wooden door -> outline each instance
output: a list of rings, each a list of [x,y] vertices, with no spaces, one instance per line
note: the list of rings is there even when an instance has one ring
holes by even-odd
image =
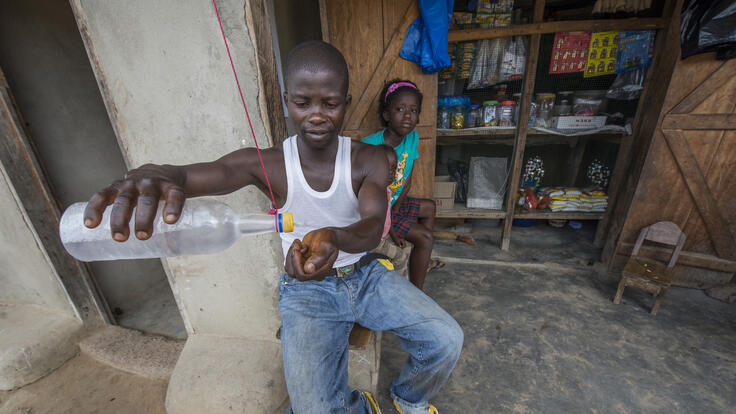
[[[324,40],[336,46],[344,55],[348,64],[350,76],[350,92],[354,100],[346,115],[342,134],[358,140],[383,128],[377,113],[379,94],[386,81],[396,78],[410,79],[417,84],[424,97],[420,119],[416,129],[419,135],[419,159],[415,162],[410,196],[432,198],[435,166],[437,76],[424,74],[416,63],[403,60],[399,54],[407,28],[419,14],[416,0],[391,0],[374,1],[352,0],[321,0],[320,5]]]
[[[670,220],[679,225],[688,236],[676,275],[676,284],[701,287],[728,282],[736,269],[736,211],[734,204],[736,189],[736,75],[736,60],[724,61],[715,60],[713,53],[692,57],[678,62],[672,77],[647,158],[617,246],[614,267],[620,264],[628,253],[640,229],[657,221]]]

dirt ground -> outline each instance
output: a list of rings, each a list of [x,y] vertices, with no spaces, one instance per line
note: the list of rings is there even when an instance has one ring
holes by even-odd
[[[515,230],[510,252],[498,250],[499,228],[476,233],[477,247],[444,240],[437,241],[435,251],[447,264],[429,275],[424,290],[457,319],[466,334],[463,352],[451,379],[433,401],[442,414],[511,413],[736,413],[736,306],[713,300],[699,290],[671,287],[657,316],[650,315],[651,294],[627,288],[622,305],[611,303],[618,280],[596,261],[600,251],[592,246],[593,227],[554,229],[540,222],[534,228]],[[117,370],[82,353],[48,376],[14,392],[0,392],[0,414],[152,414],[165,413],[166,381],[151,379]],[[388,390],[406,358],[395,336],[384,333],[377,398],[385,414],[394,413]],[[93,341],[97,348],[118,356],[121,339]],[[173,365],[173,360],[161,359],[161,370]],[[159,343],[151,339],[149,345],[160,350]]]
[[[115,369],[96,361],[88,356],[80,354],[49,375],[32,384],[11,392],[0,391],[0,414],[91,414],[95,413],[126,414],[166,414],[164,403],[167,385],[167,381],[149,379]]]
[[[433,401],[441,414],[501,413],[736,413],[736,306],[709,298],[700,290],[673,287],[668,290],[657,316],[649,315],[653,297],[642,290],[626,289],[621,306],[612,304],[618,281],[617,276],[607,274],[604,265],[595,262],[600,252],[591,244],[594,228],[589,224],[581,230],[551,228],[542,222],[531,228],[515,228],[510,251],[502,253],[498,248],[499,229],[492,230],[474,247],[444,240],[436,241],[435,252],[447,262],[445,267],[428,275],[424,290],[458,321],[465,333],[464,350],[450,380]],[[385,413],[393,413],[389,392],[392,379],[397,376],[407,356],[394,335],[384,333],[377,397]]]

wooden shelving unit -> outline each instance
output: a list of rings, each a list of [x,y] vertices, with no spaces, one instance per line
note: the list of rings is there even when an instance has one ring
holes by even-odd
[[[456,204],[453,209],[441,210],[437,210],[435,217],[438,218],[465,218],[488,219],[502,219],[506,217],[506,211],[504,210],[485,209],[473,208],[468,208],[463,204]]]
[[[583,135],[558,135],[528,127],[531,99],[534,91],[542,34],[573,31],[632,30],[657,29],[660,33],[669,28],[670,16],[665,15],[660,18],[559,21],[543,22],[545,0],[534,0],[532,22],[528,24],[485,29],[453,30],[449,31],[449,41],[466,41],[523,35],[529,35],[529,43],[518,111],[519,115],[518,126],[510,128],[475,128],[455,130],[437,130],[436,144],[440,146],[466,144],[501,145],[513,146],[509,177],[509,183],[518,183],[521,174],[525,147],[538,145],[565,144],[571,147],[569,171],[567,177],[573,179],[577,176],[587,143],[591,140],[600,140],[620,144],[608,189],[610,203],[606,212],[587,212],[517,211],[515,185],[510,185],[505,197],[504,210],[468,209],[461,205],[451,210],[438,210],[436,218],[499,218],[504,220],[500,249],[509,249],[513,219],[545,219],[598,220],[598,228],[594,242],[599,243],[604,237],[607,226],[629,157],[633,136],[618,132],[604,131],[587,133]],[[643,95],[656,72],[656,57],[664,46],[659,40],[655,46],[655,64],[648,72],[644,85]],[[643,110],[640,102],[633,125],[637,125]],[[666,14],[671,14],[673,0],[665,0]]]
[[[530,211],[514,212],[514,218],[529,219],[556,219],[579,220],[599,220],[603,218],[605,214],[604,212],[591,212],[565,211],[555,212],[548,210],[544,210],[540,211]]]

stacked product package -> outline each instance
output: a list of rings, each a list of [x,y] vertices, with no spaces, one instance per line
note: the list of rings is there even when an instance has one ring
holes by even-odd
[[[573,187],[559,187],[549,188],[540,189],[540,194],[548,196],[551,200],[549,207],[554,212],[562,211],[589,212],[604,212],[608,204],[608,197],[604,190],[596,188],[586,188],[582,189]]]

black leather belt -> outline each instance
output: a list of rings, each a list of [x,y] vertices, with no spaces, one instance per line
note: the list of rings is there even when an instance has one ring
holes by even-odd
[[[342,278],[349,275],[353,273],[359,269],[369,264],[376,259],[388,259],[388,257],[382,254],[376,253],[371,252],[361,257],[359,261],[350,265],[334,268],[332,270],[327,276],[331,276],[335,277]]]

